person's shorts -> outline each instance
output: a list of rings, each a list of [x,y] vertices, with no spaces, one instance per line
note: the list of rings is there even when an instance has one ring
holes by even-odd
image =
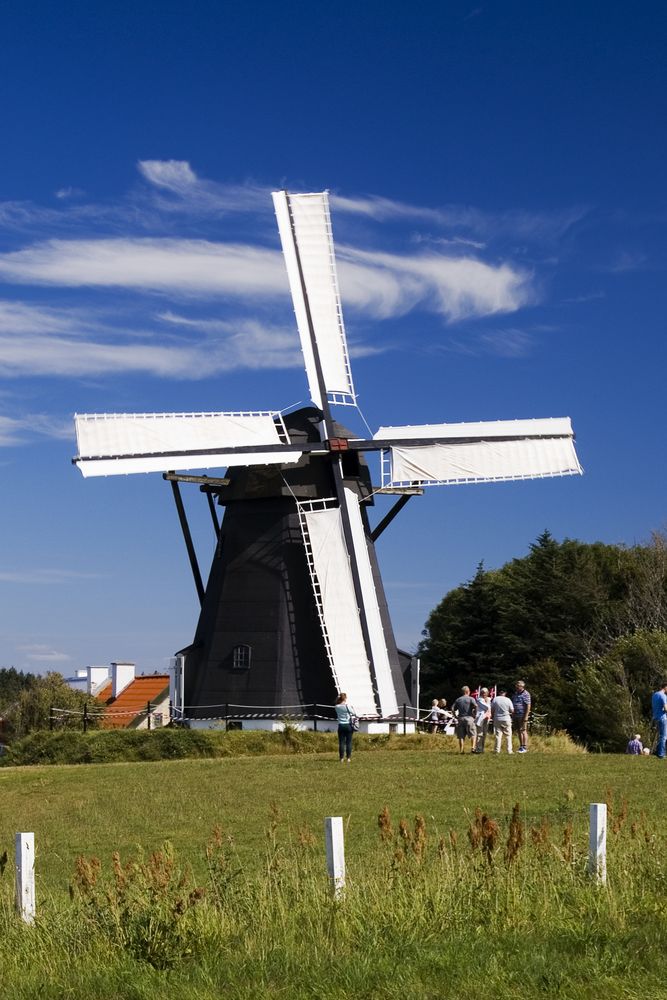
[[[512,724],[514,731],[520,732],[526,730],[527,726],[527,720],[525,716],[518,716],[514,715],[512,720]]]
[[[471,717],[464,717],[457,720],[456,730],[456,734],[459,739],[464,739],[467,737],[474,738],[476,735],[476,729],[474,719]]]

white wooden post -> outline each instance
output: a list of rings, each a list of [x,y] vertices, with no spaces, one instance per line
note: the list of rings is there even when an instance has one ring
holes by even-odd
[[[326,854],[328,874],[331,881],[334,898],[339,900],[344,893],[345,885],[345,867],[343,817],[326,817],[325,822],[325,834]]]
[[[588,866],[590,874],[594,876],[597,882],[601,884],[606,884],[607,873],[606,866],[607,805],[603,803],[590,803],[589,857],[589,862]]]
[[[36,909],[35,900],[34,845],[34,833],[16,833],[15,838],[16,885],[16,908],[23,921],[28,924],[34,923]]]

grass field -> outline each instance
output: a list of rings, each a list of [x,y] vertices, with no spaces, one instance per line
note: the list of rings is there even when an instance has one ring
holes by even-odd
[[[33,929],[20,926],[12,914],[11,863],[0,881],[0,977],[6,997],[149,997],[159,991],[175,998],[254,997],[447,997],[482,991],[500,997],[667,998],[663,972],[667,925],[665,914],[664,764],[653,758],[536,752],[512,758],[410,751],[357,753],[349,768],[327,754],[125,764],[17,768],[0,771],[0,851],[12,856],[15,831],[35,831],[39,922]],[[609,887],[596,887],[585,874],[589,802],[610,802]],[[325,871],[323,821],[328,814],[345,818],[349,889],[341,905],[331,903]],[[142,848],[146,856],[169,840],[176,856],[134,867],[120,900],[110,858],[116,850],[124,864]],[[68,897],[78,855],[100,858],[103,870],[96,885]],[[518,802],[522,841],[510,850],[510,815]],[[394,831],[381,843],[378,816],[387,806]],[[483,831],[477,807],[499,826]],[[205,854],[215,826],[224,831]],[[206,887],[202,901],[183,892]],[[192,868],[179,887],[176,872]],[[166,969],[154,954],[167,954]]]

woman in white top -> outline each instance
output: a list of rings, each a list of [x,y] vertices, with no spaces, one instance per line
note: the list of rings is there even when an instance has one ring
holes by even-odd
[[[347,704],[347,694],[341,691],[336,700],[335,710],[338,722],[339,757],[341,764],[344,760],[349,764],[351,760],[353,729],[353,719],[355,714],[352,708]]]

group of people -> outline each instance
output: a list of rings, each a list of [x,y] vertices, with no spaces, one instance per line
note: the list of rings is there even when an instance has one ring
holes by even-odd
[[[472,694],[468,686],[463,687],[460,695],[453,704],[450,713],[444,699],[434,699],[427,719],[432,733],[445,729],[448,724],[454,723],[460,753],[465,753],[465,740],[470,739],[472,746],[471,752],[477,754],[484,753],[488,731],[492,727],[494,738],[494,753],[500,753],[505,740],[508,754],[513,754],[512,731],[516,731],[518,738],[518,753],[528,753],[528,722],[531,711],[531,698],[524,681],[518,680],[511,699],[504,688],[490,690],[484,686]]]
[[[483,687],[471,694],[469,686],[464,686],[449,712],[445,699],[434,699],[426,719],[431,732],[444,731],[449,725],[454,724],[460,754],[465,753],[465,741],[470,738],[473,754],[484,753],[487,735],[492,727],[494,738],[494,753],[499,754],[505,741],[508,755],[513,753],[513,731],[518,735],[518,753],[528,753],[528,723],[531,712],[531,697],[523,680],[518,680],[511,698],[502,687],[493,690]],[[335,706],[338,728],[339,760],[350,764],[353,732],[358,728],[358,720],[344,693],[339,693]],[[652,718],[658,732],[655,756],[662,759],[667,756],[667,680],[652,695]],[[642,745],[641,734],[637,734],[627,743],[626,754],[649,754],[650,750]]]

